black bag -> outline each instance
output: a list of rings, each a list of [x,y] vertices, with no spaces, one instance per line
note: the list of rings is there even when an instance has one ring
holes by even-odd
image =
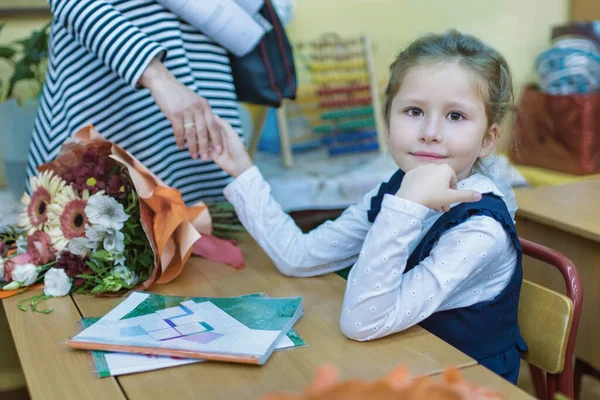
[[[243,102],[279,108],[284,98],[295,99],[296,93],[297,81],[292,49],[282,24],[270,0],[264,0],[264,4],[259,12],[274,28],[264,35],[257,46],[247,54],[242,57],[236,57],[230,53],[229,55],[233,78],[238,101]]]

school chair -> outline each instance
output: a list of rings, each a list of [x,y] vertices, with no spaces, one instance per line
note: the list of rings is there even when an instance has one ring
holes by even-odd
[[[530,281],[523,279],[519,307],[519,323],[522,335],[530,349],[521,357],[529,364],[537,398],[553,400],[556,393],[560,393],[571,399],[574,399],[574,374],[573,365],[574,349],[581,313],[583,293],[580,277],[575,265],[565,256],[557,251],[524,239],[520,239],[524,254],[558,269],[564,279],[566,287],[566,296]]]

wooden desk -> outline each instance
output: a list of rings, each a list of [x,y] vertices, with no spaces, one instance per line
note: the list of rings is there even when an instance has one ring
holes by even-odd
[[[515,400],[533,400],[534,398],[526,392],[497,375],[481,365],[462,368],[461,373],[465,379],[478,385],[495,389],[503,393],[506,399]],[[441,379],[441,374],[438,374],[434,377]]]
[[[241,246],[247,261],[245,270],[237,270],[199,258],[193,258],[180,277],[168,285],[154,287],[153,291],[164,294],[198,296],[230,296],[263,291],[272,296],[302,296],[305,314],[296,326],[296,330],[306,341],[309,347],[275,353],[264,366],[256,366],[211,362],[201,363],[122,377],[99,379],[93,375],[85,352],[66,349],[58,343],[75,333],[74,322],[81,316],[101,316],[121,299],[78,296],[53,299],[47,305],[55,310],[53,314],[43,315],[20,311],[15,303],[29,293],[5,300],[6,312],[18,349],[32,399],[109,398],[149,399],[158,398],[186,399],[197,398],[225,399],[256,398],[268,391],[301,391],[310,381],[319,365],[330,361],[339,367],[343,377],[381,378],[400,363],[406,364],[413,374],[436,374],[449,365],[461,367],[474,366],[476,362],[456,349],[419,327],[374,342],[360,343],[344,338],[339,328],[339,318],[346,282],[334,274],[316,278],[287,278],[279,273],[265,254],[251,238],[245,238]]]
[[[97,379],[92,374],[91,358],[84,352],[69,351],[61,342],[75,333],[75,322],[82,317],[70,297],[50,299],[45,305],[55,310],[50,315],[21,311],[17,306],[18,301],[41,293],[40,289],[3,300],[3,304],[26,380],[31,399],[63,399],[67,400],[94,399],[126,399],[115,378]]]
[[[582,278],[584,297],[582,316],[576,346],[576,355],[596,368],[600,370],[600,342],[597,338],[600,325],[600,217],[598,208],[600,203],[600,180],[591,180],[565,185],[523,189],[517,191],[518,208],[516,228],[520,236],[560,251],[572,260],[578,269]],[[564,280],[557,270],[525,257],[524,264],[524,274],[526,278],[558,291],[564,293]]]

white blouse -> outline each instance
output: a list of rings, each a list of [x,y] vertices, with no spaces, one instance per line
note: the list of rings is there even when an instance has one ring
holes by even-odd
[[[342,331],[347,337],[357,340],[370,340],[404,330],[422,321],[435,312],[464,307],[495,298],[504,288],[513,274],[517,257],[513,244],[500,223],[488,216],[474,216],[443,234],[427,258],[404,275],[408,257],[442,213],[393,195],[385,194],[380,214],[372,224],[367,217],[371,197],[377,194],[380,185],[365,195],[362,203],[349,207],[334,221],[328,221],[308,233],[304,233],[270,195],[270,187],[256,167],[251,167],[225,188],[224,194],[233,205],[243,225],[262,247],[285,276],[308,277],[326,274],[354,265],[349,275],[340,321]],[[504,196],[488,177],[480,174],[474,174],[459,183],[459,188]]]

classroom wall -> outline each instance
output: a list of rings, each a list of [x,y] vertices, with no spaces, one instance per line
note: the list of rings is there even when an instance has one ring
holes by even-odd
[[[400,50],[417,37],[425,33],[438,32],[453,28],[475,35],[494,47],[504,55],[512,69],[517,99],[525,83],[536,80],[534,62],[537,55],[549,46],[550,31],[552,26],[569,22],[570,0],[479,0],[429,0],[417,1],[395,0],[295,0],[294,19],[286,27],[292,41],[309,41],[328,31],[350,36],[361,33],[368,34],[375,47],[374,55],[378,80],[385,82],[388,77],[388,67]],[[511,121],[507,119],[499,149],[504,150],[509,143]],[[306,79],[306,74],[301,72],[300,79]],[[303,63],[296,56],[300,69]]]
[[[30,34],[32,30],[40,28],[49,21],[51,18],[50,12],[46,15],[40,15],[29,17],[15,17],[11,16],[7,17],[0,17],[0,23],[6,24],[0,35],[0,44],[5,44],[17,39],[20,39]]]
[[[454,28],[475,35],[496,48],[506,57],[513,71],[516,87],[521,88],[525,82],[535,79],[533,64],[535,57],[548,46],[551,26],[569,21],[570,0],[545,0],[541,2],[534,0],[451,0],[404,1],[398,0],[295,0],[294,18],[288,26],[288,32],[293,41],[303,41],[313,39],[326,32],[336,32],[342,35],[368,34],[376,47],[374,56],[379,79],[386,79],[388,67],[397,53],[413,39],[422,34]]]

